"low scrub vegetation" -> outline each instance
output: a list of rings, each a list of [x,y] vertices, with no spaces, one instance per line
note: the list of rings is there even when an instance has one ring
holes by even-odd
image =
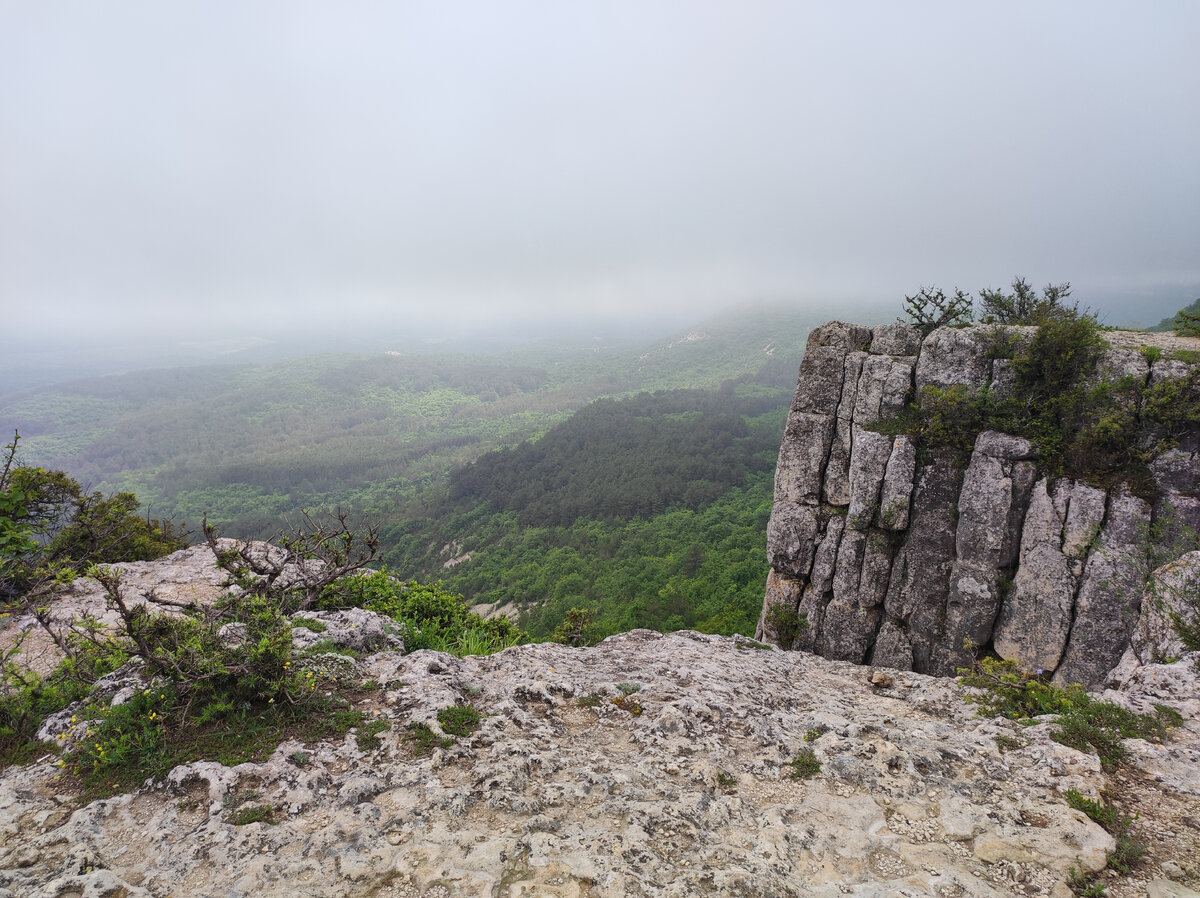
[[[384,569],[369,574],[343,578],[325,588],[320,597],[318,607],[329,610],[360,606],[395,620],[405,641],[406,650],[429,649],[459,655],[490,654],[528,640],[527,635],[504,616],[486,619],[469,609],[462,596],[447,591],[441,584],[431,585],[396,580]]]
[[[1128,756],[1122,740],[1129,738],[1139,738],[1160,741],[1166,737],[1170,727],[1179,724],[1178,713],[1164,706],[1157,706],[1153,714],[1136,713],[1111,703],[1093,699],[1077,683],[1064,688],[1055,686],[1042,676],[1023,671],[1012,661],[984,658],[971,669],[959,671],[959,684],[974,691],[965,696],[967,701],[979,706],[981,715],[1005,717],[1016,720],[1054,715],[1056,727],[1051,738],[1065,745],[1097,755],[1103,767],[1112,769],[1126,762]]]
[[[391,617],[411,648],[436,648],[460,653],[496,651],[525,638],[507,619],[487,621],[468,611],[462,598],[435,586],[396,582],[386,572],[358,573],[377,547],[372,531],[355,531],[340,514],[332,522],[318,523],[306,517],[307,527],[272,546],[222,543],[206,520],[203,532],[235,588],[212,606],[129,593],[117,568],[92,562],[84,569],[51,562],[52,540],[38,544],[22,517],[6,518],[6,571],[19,562],[45,585],[40,591],[21,596],[21,606],[56,644],[63,658],[54,670],[42,676],[19,665],[20,638],[5,652],[0,681],[0,751],[6,763],[24,763],[52,748],[60,752],[60,777],[70,777],[88,799],[111,794],[164,775],[174,766],[203,758],[229,764],[263,760],[285,739],[313,742],[355,731],[360,750],[378,749],[388,721],[368,719],[347,700],[359,690],[352,653],[328,640],[307,651],[296,651],[291,636],[296,626],[323,633],[327,625],[293,613],[316,604],[323,608],[365,607]],[[117,618],[116,627],[103,626],[95,615],[65,621],[55,616],[53,585],[83,573],[102,586],[106,606]],[[480,720],[472,707],[446,708],[445,731],[466,736]],[[26,500],[12,472],[11,449],[3,495],[10,505]],[[55,721],[56,744],[50,747],[36,739],[44,722],[53,715],[70,715]],[[325,650],[351,656],[344,665],[331,665]],[[96,690],[97,681],[111,674],[110,683]]]
[[[924,387],[896,419],[880,424],[882,432],[914,436],[923,463],[944,454],[959,465],[966,464],[978,433],[990,429],[1026,437],[1033,443],[1043,469],[1052,476],[1070,476],[1104,488],[1125,480],[1140,495],[1152,496],[1154,486],[1146,464],[1200,424],[1200,369],[1183,378],[1166,378],[1150,384],[1144,378],[1126,377],[1103,379],[1096,370],[1105,348],[1103,330],[1093,314],[1064,303],[1070,285],[1048,286],[1040,298],[1019,278],[1012,294],[984,290],[984,321],[995,324],[987,346],[990,358],[1009,360],[1014,386],[1002,395],[986,389]],[[1031,338],[1004,328],[1008,324],[1037,325]]]

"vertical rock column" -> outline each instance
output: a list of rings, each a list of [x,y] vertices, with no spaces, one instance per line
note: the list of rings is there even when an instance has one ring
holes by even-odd
[[[1004,599],[993,637],[993,648],[1000,657],[1014,661],[1024,670],[1049,674],[1057,669],[1065,649],[1073,615],[1075,598],[1088,552],[1100,529],[1105,509],[1105,493],[1082,483],[1059,479],[1052,487],[1044,476],[1034,486],[1022,533],[1019,566],[1013,579],[1012,589]]]
[[[1086,562],[1075,606],[1075,613],[1063,658],[1053,678],[1056,684],[1079,683],[1090,690],[1101,686],[1107,673],[1117,665],[1129,644],[1139,613],[1146,572],[1144,558],[1150,523],[1150,508],[1147,502],[1129,494],[1123,487],[1109,494],[1104,523]]]
[[[882,616],[895,550],[892,534],[907,527],[915,468],[915,446],[907,436],[893,438],[868,427],[899,414],[910,391],[915,357],[870,356],[862,364],[851,431],[853,448],[848,471],[849,492],[844,525],[831,582],[832,594],[819,615],[819,625],[811,635],[815,650],[826,657],[862,663],[875,642]],[[820,594],[805,597],[805,605],[817,605]]]
[[[774,503],[768,527],[768,557],[771,565],[763,611],[757,630],[758,638],[776,638],[769,630],[768,609],[777,603],[792,611],[799,610],[804,588],[813,573],[814,559],[832,514],[821,509],[822,488],[839,421],[839,410],[847,384],[847,371],[852,372],[849,401],[853,408],[853,392],[862,355],[872,338],[870,328],[833,321],[811,331],[800,367],[797,389],[791,404],[776,468]]]
[[[989,644],[1001,604],[1000,571],[1012,568],[1017,562],[1021,530],[1036,471],[1031,459],[1030,441],[990,430],[978,435],[958,501],[959,516],[955,535],[956,557],[951,573],[947,598],[945,632],[928,672],[949,677],[960,667],[970,666],[976,655],[976,649]]]

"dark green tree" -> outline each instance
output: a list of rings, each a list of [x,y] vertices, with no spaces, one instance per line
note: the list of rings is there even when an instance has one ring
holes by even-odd
[[[1069,282],[1047,285],[1040,295],[1023,277],[1016,277],[1012,283],[1012,292],[1006,293],[997,289],[984,289],[980,291],[980,319],[985,323],[1013,325],[1040,325],[1053,321],[1076,317],[1076,304],[1067,305],[1066,301],[1070,295],[1071,289]]]
[[[1200,299],[1197,300],[1177,313],[1173,321],[1173,328],[1177,336],[1186,336],[1195,337],[1200,336]]]

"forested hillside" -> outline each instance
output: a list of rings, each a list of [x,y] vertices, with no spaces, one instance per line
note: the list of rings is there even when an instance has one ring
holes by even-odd
[[[404,520],[383,534],[389,565],[427,579],[438,578],[473,600],[507,607],[535,637],[551,635],[574,607],[593,613],[592,638],[640,626],[669,630],[690,627],[718,633],[749,632],[754,627],[767,571],[763,536],[771,505],[771,475],[792,387],[745,378],[714,391],[676,390],[594,402],[535,441],[487,453],[472,464],[452,472],[446,492],[414,504]]]
[[[439,490],[449,473],[492,449],[538,436],[596,398],[675,388],[714,389],[727,379],[749,376],[791,389],[807,329],[820,316],[770,310],[726,316],[644,346],[550,343],[490,356],[437,356],[407,348],[369,355],[328,355],[266,364],[145,371],[42,388],[0,406],[0,427],[20,430],[26,462],[64,470],[90,487],[134,492],[155,516],[196,525],[205,511],[229,535],[267,537],[279,531],[283,518],[302,509],[344,507],[367,519],[394,525],[416,495]]]
[[[21,430],[24,461],[61,469],[94,488],[134,491],[154,516],[197,525],[204,512],[226,535],[270,538],[302,509],[349,508],[355,521],[378,526],[387,569],[406,579],[438,580],[474,601],[510,606],[536,638],[549,636],[574,607],[592,614],[591,639],[636,626],[751,632],[767,572],[762,537],[770,510],[771,476],[784,417],[809,325],[822,316],[766,311],[726,316],[644,346],[552,343],[490,356],[457,356],[410,352],[320,356],[258,365],[195,367],[85,380],[34,391],[0,408],[0,425]]]

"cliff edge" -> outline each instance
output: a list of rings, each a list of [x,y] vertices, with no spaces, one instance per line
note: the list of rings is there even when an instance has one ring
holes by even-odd
[[[1159,660],[1171,651],[1161,602],[1146,602],[1147,560],[1182,532],[1200,527],[1200,434],[1194,424],[1127,438],[1147,396],[1165,404],[1173,385],[1196,385],[1198,339],[1108,331],[1087,372],[1090,393],[1121,413],[1084,422],[1096,432],[1093,444],[1132,446],[1143,461],[1138,482],[1065,475],[1038,440],[990,429],[985,403],[1019,410],[1024,401],[1020,354],[1033,341],[1036,328],[975,325],[935,330],[926,336],[905,322],[868,328],[834,321],[811,332],[779,452],[773,510],[768,529],[769,577],[757,637],[781,643],[779,621],[801,612],[809,625],[796,632],[791,647],[846,661],[949,677],[987,651],[1065,683],[1098,688],[1133,645],[1132,663]],[[950,400],[970,414],[937,418],[938,434],[911,424],[914,411]],[[968,459],[944,447],[956,439],[971,447]]]

